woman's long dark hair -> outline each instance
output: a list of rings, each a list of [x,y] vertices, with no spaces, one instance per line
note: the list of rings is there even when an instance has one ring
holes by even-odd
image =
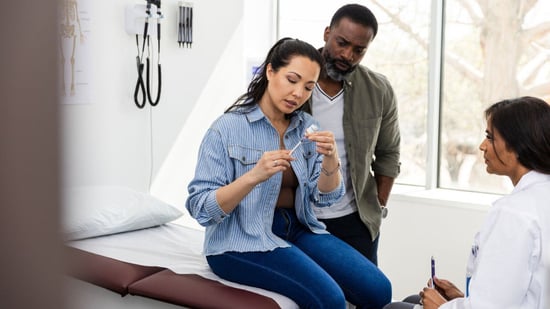
[[[260,100],[266,91],[268,83],[267,76],[267,64],[271,64],[272,68],[275,72],[289,64],[293,56],[304,56],[315,62],[317,62],[322,70],[324,66],[324,61],[319,51],[315,49],[312,45],[301,40],[289,38],[284,38],[276,42],[269,51],[265,59],[260,68],[261,71],[255,75],[248,87],[247,92],[240,96],[225,112],[238,111],[243,111],[252,106],[256,105]]]
[[[491,120],[491,130],[496,129],[500,134],[506,143],[507,147],[515,152],[518,156],[518,160],[521,164],[529,169],[537,171],[546,174],[550,174],[550,105],[544,101],[535,97],[525,96],[518,98],[500,101],[492,105],[486,109],[485,114],[486,118]]]

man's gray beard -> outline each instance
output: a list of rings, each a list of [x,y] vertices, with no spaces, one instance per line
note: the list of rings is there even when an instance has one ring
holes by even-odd
[[[342,72],[341,70],[337,69],[333,63],[328,63],[327,61],[326,66],[326,71],[328,76],[333,80],[338,81],[342,81],[346,80],[353,71],[355,67],[346,72]]]

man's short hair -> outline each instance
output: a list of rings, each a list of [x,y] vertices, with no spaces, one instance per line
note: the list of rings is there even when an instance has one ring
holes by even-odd
[[[332,28],[338,24],[342,18],[348,18],[354,22],[362,25],[366,27],[372,28],[373,32],[373,38],[377,35],[378,25],[376,18],[370,9],[362,5],[356,4],[347,4],[338,9],[334,14],[331,20],[330,24],[330,28]]]

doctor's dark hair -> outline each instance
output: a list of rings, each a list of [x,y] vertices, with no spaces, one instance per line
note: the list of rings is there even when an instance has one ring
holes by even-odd
[[[533,170],[546,174],[550,174],[550,105],[544,101],[535,97],[525,96],[518,98],[500,101],[487,108],[485,112],[485,117],[491,120],[491,130],[497,130],[504,140],[508,149],[512,150],[518,155],[518,160],[521,164],[529,169]]]
[[[334,14],[331,20],[330,25],[331,29],[339,24],[340,20],[344,18],[348,18],[355,23],[360,24],[373,30],[373,40],[376,36],[378,29],[378,23],[376,18],[372,11],[366,7],[362,5],[358,4],[347,4],[338,9]]]
[[[321,70],[323,70],[324,64],[324,60],[318,50],[308,43],[297,39],[288,38],[284,38],[276,42],[269,51],[265,60],[259,68],[259,72],[254,77],[250,83],[247,92],[240,96],[224,113],[233,111],[238,112],[246,111],[247,107],[251,107],[259,103],[267,88],[268,83],[267,74],[267,65],[271,64],[272,69],[276,72],[281,68],[287,66],[293,57],[298,56],[303,56],[319,64]]]

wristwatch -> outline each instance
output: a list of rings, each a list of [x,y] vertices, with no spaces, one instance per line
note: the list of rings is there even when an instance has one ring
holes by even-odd
[[[380,206],[381,210],[381,214],[382,218],[386,218],[388,214],[388,210],[386,206]]]

